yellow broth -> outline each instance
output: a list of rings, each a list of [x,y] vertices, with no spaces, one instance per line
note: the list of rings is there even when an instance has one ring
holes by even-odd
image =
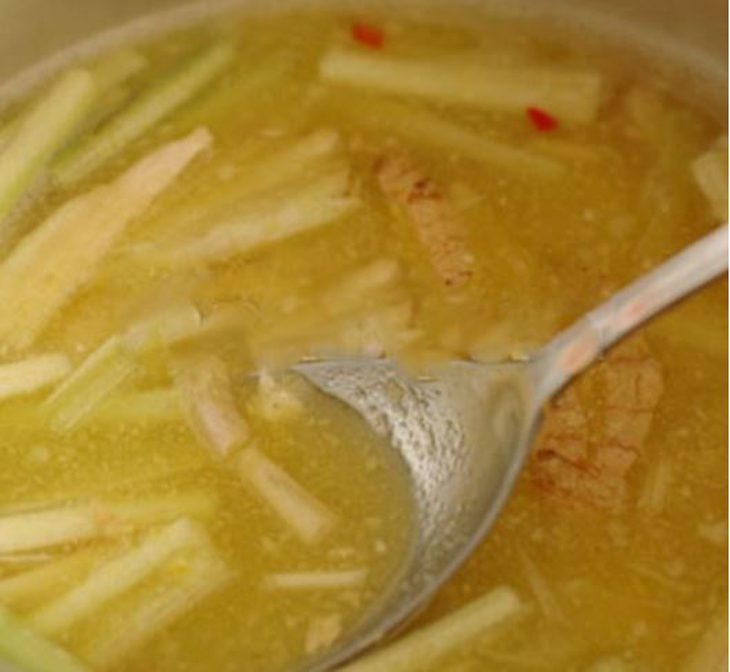
[[[712,113],[627,53],[548,35],[521,21],[465,19],[461,8],[437,26],[390,14],[361,17],[339,11],[293,12],[215,22],[138,46],[148,63],[124,85],[110,118],[184,55],[213,40],[233,40],[236,57],[219,79],[73,186],[49,186],[4,229],[4,256],[62,203],[114,178],[140,157],[204,124],[214,141],[126,231],[96,271],[27,349],[4,348],[4,362],[51,351],[65,353],[76,367],[109,337],[170,306],[190,301],[214,326],[182,342],[162,343],[137,355],[137,369],[69,431],[51,427],[43,392],[5,401],[0,409],[0,512],[7,517],[22,509],[105,501],[136,501],[201,491],[215,498],[215,514],[203,524],[231,576],[226,584],[108,666],[120,670],[281,670],[343,637],[392,583],[409,546],[412,525],[406,473],[354,415],[297,380],[284,380],[284,408],[261,410],[268,393],[252,374],[276,370],[306,355],[383,353],[417,366],[451,356],[496,359],[525,355],[619,287],[719,223],[693,178],[691,164],[724,130]],[[437,661],[421,660],[421,670],[584,670],[607,657],[622,660],[628,670],[690,670],[704,632],[726,613],[726,288],[723,281],[659,318],[631,343],[661,382],[646,409],[628,406],[615,422],[646,424],[630,447],[630,465],[607,476],[595,463],[611,433],[608,402],[621,375],[621,349],[569,390],[582,415],[579,442],[591,453],[565,468],[592,471],[590,488],[579,490],[539,471],[551,438],[548,428],[496,529],[414,625],[430,623],[501,584],[513,587],[529,607],[522,617]],[[582,123],[555,115],[557,129],[541,129],[527,111],[492,111],[325,81],[317,74],[321,58],[335,48],[395,58],[507,68],[582,69],[600,76],[603,90],[595,119]],[[337,522],[316,544],[304,543],[242,482],[234,454],[221,459],[184,423],[185,410],[132,414],[124,403],[147,391],[176,389],[175,362],[201,352],[217,354],[231,379],[235,406],[249,429],[244,449],[255,446],[329,508]],[[154,263],[154,258],[242,213],[262,211],[321,177],[344,171],[360,206],[325,226],[238,254],[179,266]],[[389,195],[382,161],[403,156],[463,233],[469,268],[467,281],[450,287],[412,221],[417,192],[399,203]],[[111,633],[123,628],[176,572],[173,562],[50,637],[93,667]],[[88,550],[87,572],[143,541],[145,530],[129,530],[26,553],[0,553],[0,603],[7,580]],[[341,588],[271,589],[272,573],[366,571],[366,579]],[[301,167],[271,160],[319,132],[336,132],[338,148]],[[39,610],[85,575],[69,572],[64,584],[7,605],[32,626]],[[496,158],[488,147],[465,147],[475,137],[525,152],[535,165]],[[381,46],[353,39],[352,24],[364,22],[384,38]],[[607,496],[593,496],[604,478],[612,479]],[[559,424],[558,407],[546,411]]]

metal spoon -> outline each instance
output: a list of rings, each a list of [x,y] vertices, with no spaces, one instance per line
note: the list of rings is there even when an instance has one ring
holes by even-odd
[[[393,360],[356,359],[311,362],[299,365],[293,369],[327,394],[336,397],[360,413],[376,431],[388,437],[391,448],[402,456],[410,477],[415,507],[416,530],[410,555],[404,559],[402,573],[392,588],[371,610],[351,635],[324,657],[306,664],[306,670],[330,670],[379,640],[420,608],[463,562],[485,536],[501,510],[528,455],[540,422],[543,405],[577,374],[594,362],[606,348],[682,297],[687,296],[728,269],[728,227],[724,225],[628,286],[554,338],[527,362],[491,364],[455,360],[444,367],[435,378],[415,380],[406,375]]]

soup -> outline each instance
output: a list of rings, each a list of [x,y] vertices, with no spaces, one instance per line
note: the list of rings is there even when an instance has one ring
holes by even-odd
[[[302,358],[343,355],[392,356],[418,371],[447,358],[500,359],[524,357],[599,300],[712,228],[727,216],[727,140],[713,110],[628,53],[517,21],[446,13],[437,25],[393,13],[359,16],[323,9],[228,17],[113,49],[58,73],[6,107],[0,131],[0,653],[23,670],[284,670],[310,662],[344,639],[395,584],[415,532],[406,470],[359,417],[285,369]],[[685,670],[706,670],[723,660],[726,626],[726,284],[716,283],[617,347],[551,404],[531,461],[496,529],[400,641],[351,664],[354,670]]]

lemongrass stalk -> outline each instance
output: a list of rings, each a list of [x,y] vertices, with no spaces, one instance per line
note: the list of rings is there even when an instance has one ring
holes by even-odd
[[[236,50],[228,43],[211,45],[180,64],[171,73],[154,83],[125,109],[113,118],[103,127],[59,159],[53,170],[53,178],[61,184],[68,185],[86,177],[100,166],[120,152],[180,106],[190,100],[217,77],[232,62]]]
[[[182,420],[182,407],[178,391],[174,388],[156,388],[135,392],[131,392],[110,397],[96,406],[83,420],[98,423],[163,423]]]
[[[113,52],[98,61],[92,69],[96,88],[103,93],[125,82],[146,67],[147,59],[138,50],[131,48],[124,48]]]
[[[137,362],[125,349],[119,337],[112,336],[86,358],[82,364],[56,389],[42,405],[42,409],[49,419],[52,427],[59,431],[69,431],[75,427],[105,398],[134,375],[138,368]]]
[[[266,503],[301,541],[312,544],[318,541],[333,527],[335,520],[333,513],[322,503],[298,483],[280,467],[270,460],[256,448],[247,448],[240,455],[238,462],[238,471],[244,482]]]
[[[48,324],[69,301],[94,275],[99,265],[132,220],[142,214],[159,194],[166,189],[195,156],[211,144],[211,134],[205,129],[198,129],[183,139],[166,144],[144,157],[112,182],[68,201],[37,228],[27,235],[0,266],[0,345],[14,349],[21,349],[31,345]]]
[[[368,573],[366,569],[356,569],[338,571],[330,570],[302,572],[273,573],[266,576],[264,582],[266,587],[277,590],[335,590],[360,587],[364,584]]]
[[[141,605],[126,606],[115,613],[113,624],[100,634],[94,635],[84,647],[85,658],[91,661],[97,669],[106,669],[116,665],[127,656],[194,608],[208,596],[224,587],[232,578],[232,574],[223,561],[211,552],[196,549],[181,582],[155,591],[149,594]]]
[[[361,125],[387,131],[424,146],[466,158],[484,165],[508,171],[513,174],[528,178],[558,178],[566,172],[560,161],[520,147],[495,140],[461,125],[452,122],[428,110],[412,108],[397,102],[382,100],[375,103],[361,103],[345,104],[344,111]]]
[[[345,195],[348,178],[345,170],[334,174],[326,175],[300,187],[281,201],[274,199],[266,199],[255,207],[217,226],[201,237],[181,243],[152,256],[151,261],[174,267],[183,267],[203,262],[222,261],[234,256],[243,255],[300,234],[321,228],[336,221],[353,212],[359,204],[356,198]]]
[[[0,365],[0,399],[33,393],[50,386],[66,376],[72,369],[71,363],[66,355],[58,353],[39,355],[18,361]]]
[[[442,657],[465,646],[475,638],[488,632],[519,613],[521,609],[520,599],[512,589],[505,587],[499,587],[434,623],[421,628],[375,652],[342,668],[341,672],[415,672],[432,666]]]
[[[416,60],[351,50],[335,49],[324,54],[319,66],[319,76],[324,81],[404,96],[412,96],[443,103],[448,103],[486,110],[524,115],[528,107],[542,108],[562,120],[589,123],[595,118],[602,98],[602,79],[596,71],[553,67],[494,67],[476,61],[442,60]]]
[[[211,354],[180,358],[173,365],[173,378],[187,422],[195,434],[219,457],[225,457],[248,440],[249,436],[248,425],[237,410],[231,383],[226,366],[221,359]]]
[[[716,141],[713,146],[695,160],[692,164],[692,173],[699,188],[707,200],[713,215],[719,220],[726,220],[728,216],[728,140],[726,135]]]
[[[0,661],[5,660],[24,672],[91,672],[87,666],[59,646],[43,637],[5,608],[0,607]]]
[[[108,602],[120,596],[141,582],[160,567],[171,557],[184,548],[207,543],[207,539],[202,529],[184,518],[160,530],[149,533],[140,545],[110,561],[94,571],[80,584],[32,614],[29,620],[39,631],[49,635],[55,635],[66,631],[77,622],[89,616]]]
[[[109,548],[101,550],[95,547],[77,551],[71,554],[47,561],[41,565],[0,580],[0,604],[13,608],[22,608],[27,609],[31,604],[65,589],[69,589],[85,573],[95,564],[109,555]]]
[[[51,88],[21,120],[0,156],[0,222],[3,221],[29,188],[34,183],[56,151],[70,138],[90,108],[95,97],[94,78],[88,70],[74,69],[63,74]]]
[[[127,502],[102,501],[85,504],[60,505],[54,508],[16,512],[0,517],[0,553],[13,553],[57,546],[62,544],[100,538],[119,536],[150,525],[166,522],[182,516],[201,518],[209,517],[217,505],[215,498],[204,492],[191,492]]]

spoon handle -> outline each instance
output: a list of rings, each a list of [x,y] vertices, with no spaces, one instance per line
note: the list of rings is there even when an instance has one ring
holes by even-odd
[[[562,332],[543,348],[536,361],[539,384],[537,401],[542,404],[577,374],[597,359],[606,348],[647,321],[653,316],[676,301],[690,294],[728,269],[728,227],[726,223],[631,284]]]

